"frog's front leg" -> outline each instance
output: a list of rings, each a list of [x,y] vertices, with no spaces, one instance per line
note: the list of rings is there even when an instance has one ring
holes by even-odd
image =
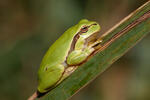
[[[100,48],[101,48],[101,46],[102,40],[98,40],[85,46],[85,48],[77,50],[72,51],[68,56],[67,59],[66,63],[69,65],[79,65],[83,63],[81,62],[84,62],[89,56],[90,55],[96,50]]]
[[[100,44],[104,41],[100,38],[91,43],[88,43],[88,46],[95,49],[99,49],[102,45]]]
[[[90,54],[94,49],[91,48],[91,49],[86,48],[84,51],[80,50],[75,50],[70,53],[67,58],[67,61],[66,61],[68,65],[79,65],[84,61],[85,61]]]

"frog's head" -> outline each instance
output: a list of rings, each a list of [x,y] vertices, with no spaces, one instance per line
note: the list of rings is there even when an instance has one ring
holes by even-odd
[[[78,26],[79,30],[80,36],[81,37],[85,39],[96,33],[98,33],[100,30],[100,26],[97,22],[93,21],[88,21],[87,19],[83,19],[78,23],[80,24],[76,24],[80,26]]]
[[[100,30],[100,26],[97,22],[93,21],[88,21],[87,19],[83,19],[80,21],[79,22],[75,27],[77,27],[76,38],[77,36],[78,42],[77,40],[78,44],[83,44],[83,40],[86,41],[84,44],[87,43],[89,44],[95,41],[97,37],[97,35]]]

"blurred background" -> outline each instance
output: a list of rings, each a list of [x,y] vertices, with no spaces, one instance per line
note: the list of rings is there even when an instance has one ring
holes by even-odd
[[[77,23],[80,19],[85,18],[99,22],[102,28],[101,33],[103,33],[113,26],[130,13],[147,1],[148,0],[0,0],[0,100],[25,100],[36,90],[37,82],[37,71],[43,56],[51,44],[67,29],[71,26]],[[115,63],[106,71],[96,79],[83,89],[71,98],[70,100],[150,100],[150,63],[150,52],[150,35],[148,35],[139,43],[133,48],[124,56]]]

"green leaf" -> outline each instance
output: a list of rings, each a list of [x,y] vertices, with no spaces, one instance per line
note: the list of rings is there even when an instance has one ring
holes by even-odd
[[[79,67],[71,76],[64,80],[64,81],[51,91],[41,98],[41,100],[66,100],[68,99],[82,88],[85,86],[103,72],[114,62],[124,54],[131,48],[140,40],[146,35],[149,33],[150,33],[150,1],[148,1],[148,2],[132,13],[115,26],[107,32],[102,35],[103,41],[102,47],[99,49],[97,54],[95,55],[84,64]]]

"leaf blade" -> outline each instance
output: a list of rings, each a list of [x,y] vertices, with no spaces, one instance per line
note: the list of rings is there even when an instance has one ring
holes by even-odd
[[[90,82],[96,77],[104,71],[114,62],[124,54],[131,48],[140,40],[146,35],[149,33],[150,33],[150,19],[148,16],[148,19],[143,21],[128,31],[115,40],[100,52],[93,57],[87,62],[81,66],[69,77],[60,84],[54,89],[47,94],[47,95],[42,98],[42,100],[66,100],[72,96],[74,94],[80,89]],[[131,14],[124,20],[116,26],[116,27],[102,35],[105,43],[106,42],[110,40],[109,39],[122,30],[139,18],[144,14],[149,11],[150,11],[150,1],[148,1],[148,2],[138,9]]]

